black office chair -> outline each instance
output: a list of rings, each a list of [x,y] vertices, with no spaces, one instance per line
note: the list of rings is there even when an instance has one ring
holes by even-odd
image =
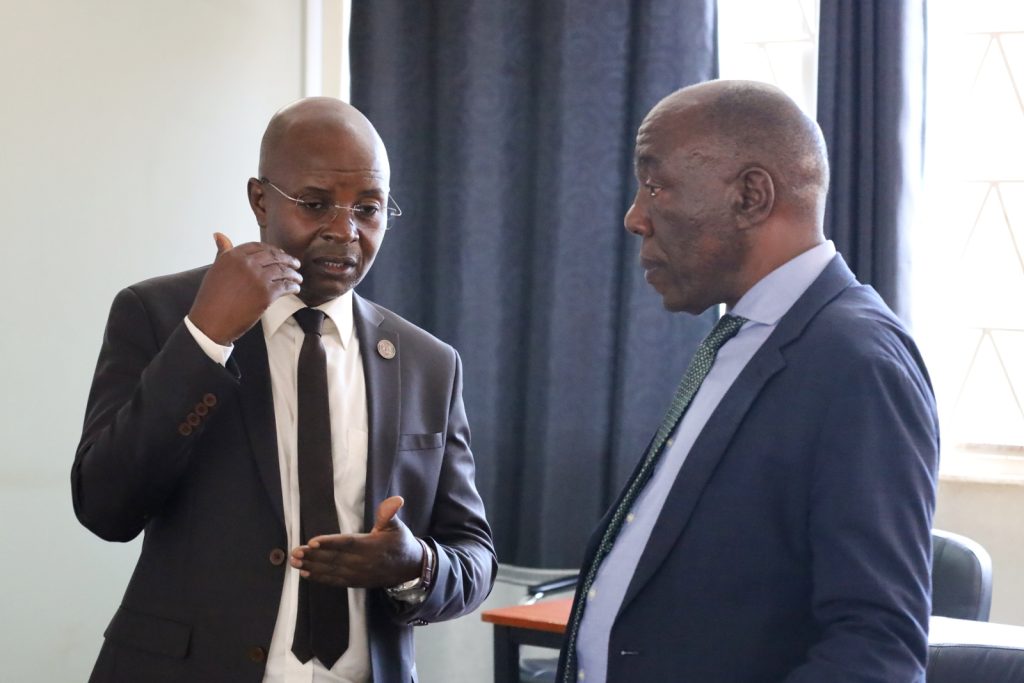
[[[559,593],[575,590],[578,579],[578,573],[573,573],[536,584],[530,585],[526,587],[527,598],[525,599],[523,604],[532,604],[545,597]]]
[[[936,616],[979,621],[987,621],[990,613],[992,588],[992,568],[990,555],[980,544],[966,537],[948,532],[933,529],[933,592],[932,615]]]
[[[1024,628],[985,622],[937,617],[932,619],[928,662],[926,683],[1021,683],[1024,679]]]

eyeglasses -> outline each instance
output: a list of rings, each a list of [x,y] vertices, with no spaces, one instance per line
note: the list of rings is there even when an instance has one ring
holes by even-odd
[[[391,219],[402,216],[402,210],[392,196],[388,194],[388,206],[382,206],[377,200],[366,200],[351,206],[333,203],[328,195],[305,195],[298,197],[292,197],[266,178],[262,176],[258,182],[270,186],[286,199],[294,203],[304,219],[321,227],[332,224],[342,210],[350,213],[360,229],[367,230],[386,229],[390,227]]]

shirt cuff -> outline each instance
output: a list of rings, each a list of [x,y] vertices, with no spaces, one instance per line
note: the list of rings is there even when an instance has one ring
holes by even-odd
[[[187,328],[199,346],[209,358],[220,365],[225,366],[233,350],[233,344],[228,346],[223,346],[213,341],[194,324],[186,314],[184,321]]]

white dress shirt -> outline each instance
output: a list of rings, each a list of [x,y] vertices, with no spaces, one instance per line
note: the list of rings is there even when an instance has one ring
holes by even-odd
[[[329,404],[331,420],[335,500],[341,533],[357,533],[362,531],[367,458],[368,422],[364,374],[353,322],[353,296],[350,292],[317,307],[326,314],[322,335],[327,361]],[[278,299],[263,313],[261,320],[266,343],[272,390],[288,552],[304,542],[300,535],[299,485],[297,467],[297,365],[304,334],[291,314],[306,306],[295,295],[287,295]],[[296,621],[299,571],[287,565],[279,609],[265,670],[263,683],[366,683],[371,679],[364,589],[349,589],[349,645],[343,655],[329,671],[315,658],[303,665],[291,651]],[[233,347],[220,346],[208,338],[186,317],[185,323],[207,355],[217,362],[225,365]]]
[[[585,596],[586,606],[577,639],[578,679],[587,683],[605,683],[607,674],[609,635],[627,590],[670,491],[693,445],[721,400],[745,366],[774,330],[781,318],[822,272],[837,252],[829,240],[797,256],[764,277],[745,294],[729,312],[748,320],[736,335],[721,347],[711,369],[695,395],[670,439],[650,479],[637,498],[610,552],[600,566],[589,594]]]

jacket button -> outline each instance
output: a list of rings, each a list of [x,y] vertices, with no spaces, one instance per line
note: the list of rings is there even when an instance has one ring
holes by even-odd
[[[194,413],[189,413],[186,418],[186,422],[190,425],[194,427],[198,425],[201,421],[200,417]]]
[[[266,648],[255,646],[248,649],[248,657],[252,662],[259,663],[265,662],[267,654]]]
[[[286,558],[286,554],[285,551],[279,548],[274,548],[269,555],[269,560],[271,564],[275,566],[279,566],[283,564]]]
[[[178,427],[178,432],[183,436],[188,436],[192,434],[192,427],[187,423],[181,423]]]
[[[201,417],[207,415],[210,409],[203,403],[197,403],[194,409],[195,414]]]
[[[214,407],[217,403],[217,398],[213,393],[208,393],[203,396],[202,402],[208,407]]]

